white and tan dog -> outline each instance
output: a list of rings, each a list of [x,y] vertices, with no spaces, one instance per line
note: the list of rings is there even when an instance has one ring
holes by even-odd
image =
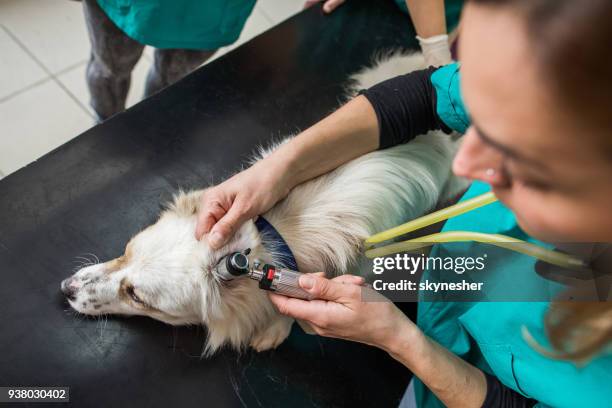
[[[278,346],[289,334],[293,320],[278,314],[256,282],[248,279],[238,279],[227,283],[215,276],[214,267],[220,258],[230,252],[252,248],[251,257],[273,264],[278,260],[251,220],[242,225],[228,244],[219,251],[212,251],[205,239],[197,241],[194,236],[201,190],[179,194],[155,224],[143,230],[130,240],[123,255],[110,261],[85,267],[61,283],[62,288],[74,310],[89,315],[107,314],[144,315],[173,325],[204,324],[209,332],[204,351],[210,354],[226,343],[238,349],[248,345],[259,351]],[[292,249],[301,272],[325,271],[330,275],[342,274],[350,270],[358,261],[364,237],[419,216],[433,208],[438,201],[457,192],[464,184],[451,176],[451,163],[456,143],[450,137],[439,132],[430,132],[407,144],[367,154],[321,176],[294,188],[287,197],[263,215],[277,230]],[[422,67],[422,56],[394,56],[355,76],[357,89],[368,87],[384,79]],[[260,152],[259,159],[271,152],[274,148]]]

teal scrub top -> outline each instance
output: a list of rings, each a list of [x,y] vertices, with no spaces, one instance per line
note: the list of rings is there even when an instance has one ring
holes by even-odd
[[[447,30],[449,32],[453,30],[458,24],[460,16],[464,1],[462,0],[445,0],[445,11]],[[405,0],[394,0],[398,7],[404,12],[408,14],[409,12]]]
[[[486,372],[495,375],[505,385],[524,395],[539,401],[538,407],[610,407],[612,402],[612,354],[603,354],[581,368],[570,362],[554,360],[534,350],[522,337],[521,327],[525,326],[540,344],[549,346],[543,325],[544,316],[549,306],[548,302],[455,302],[426,301],[419,302],[417,323],[424,333],[457,355]],[[442,231],[467,230],[471,231],[502,234],[544,245],[530,237],[519,227],[512,212],[501,203],[497,202],[448,220]],[[455,63],[441,68],[432,75],[432,82],[437,93],[439,117],[450,127],[463,133],[469,124],[469,117],[461,99],[459,65]],[[508,260],[492,273],[502,279],[511,279],[516,283],[516,270],[524,270],[533,275],[535,260],[525,256],[511,258],[517,255],[508,251]],[[445,406],[415,377],[415,396],[419,407],[441,407]],[[461,200],[465,200],[491,190],[486,183],[474,182]],[[470,250],[470,243],[443,248],[447,253],[450,247],[455,256],[466,256]],[[429,270],[422,278],[431,280],[437,277]],[[439,248],[433,248],[432,257]],[[510,266],[505,270],[500,270],[506,265]]]
[[[190,49],[199,50],[214,50],[234,42],[238,39],[243,27],[255,4],[255,0],[98,0],[99,5],[113,22],[127,35],[138,42],[158,48]]]

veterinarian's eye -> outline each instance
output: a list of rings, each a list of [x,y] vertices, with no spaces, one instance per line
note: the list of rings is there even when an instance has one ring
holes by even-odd
[[[136,294],[133,286],[129,286],[126,288],[126,292],[130,298],[134,301],[138,303],[144,303]]]

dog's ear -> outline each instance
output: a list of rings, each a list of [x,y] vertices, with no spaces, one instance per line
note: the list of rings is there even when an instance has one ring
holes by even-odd
[[[198,190],[194,191],[186,192],[181,191],[174,196],[174,201],[169,207],[170,210],[175,212],[181,216],[191,216],[197,213],[200,205],[201,197],[203,190]]]

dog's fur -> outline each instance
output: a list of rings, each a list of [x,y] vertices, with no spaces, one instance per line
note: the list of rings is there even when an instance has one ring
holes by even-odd
[[[221,257],[232,251],[252,248],[250,257],[271,263],[278,261],[277,256],[264,241],[251,220],[241,226],[228,244],[219,251],[212,251],[204,238],[200,243],[193,237],[201,190],[178,194],[170,207],[162,213],[158,221],[138,234],[128,244],[123,256],[105,263],[87,266],[61,284],[74,290],[74,298],[69,302],[76,311],[86,314],[110,314],[145,315],[173,325],[204,324],[208,329],[205,351],[210,354],[226,343],[238,349],[248,345],[259,351],[275,347],[287,337],[293,320],[278,314],[263,291],[251,279],[237,279],[228,284],[220,281],[213,268]],[[361,251],[364,237],[419,216],[433,208],[440,199],[458,192],[463,184],[451,176],[451,163],[456,144],[448,135],[432,132],[407,144],[367,154],[315,179],[295,187],[288,196],[263,216],[279,231],[295,254],[301,272],[325,271],[330,275],[342,274],[354,267]],[[423,61],[421,55],[405,56],[395,55],[354,76],[355,83],[351,91],[368,87],[384,79],[422,67]],[[258,159],[264,158],[275,146],[260,152]]]

